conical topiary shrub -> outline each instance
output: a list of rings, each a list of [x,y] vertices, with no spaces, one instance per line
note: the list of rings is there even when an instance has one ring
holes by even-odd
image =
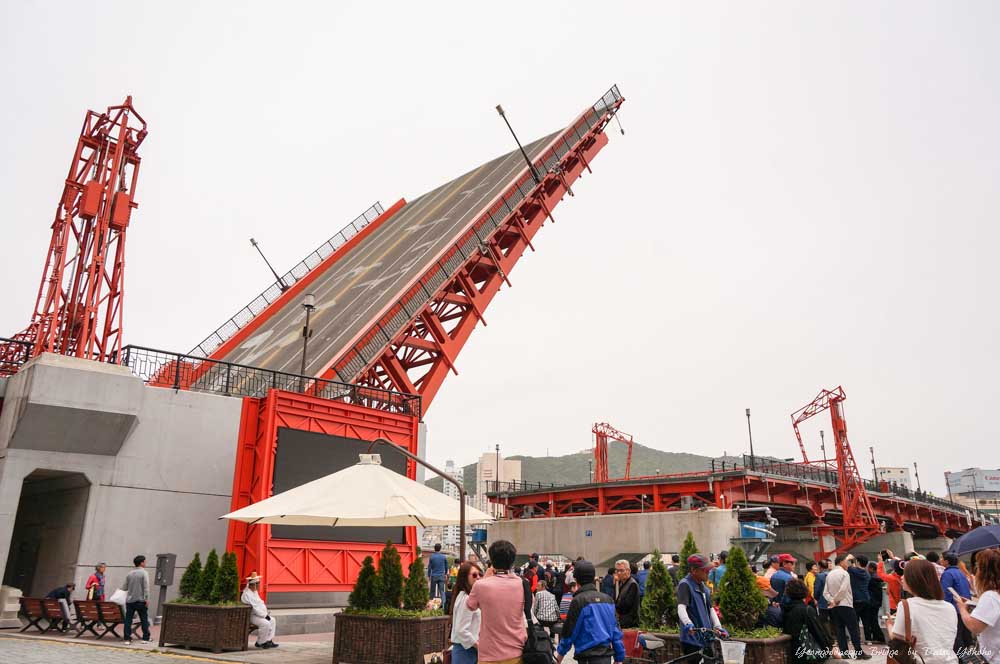
[[[231,552],[225,552],[223,556],[213,589],[211,599],[212,604],[229,604],[238,602],[240,584],[236,554]]]
[[[670,576],[664,564],[659,550],[654,550],[651,568],[647,577],[645,590],[640,609],[640,625],[643,629],[654,630],[677,626],[677,604],[673,580]]]
[[[206,562],[199,579],[197,593],[195,597],[199,602],[208,603],[212,603],[212,596],[219,567],[219,560],[216,550],[212,549],[206,559]]]
[[[391,541],[387,541],[380,558],[378,575],[380,588],[382,595],[382,605],[397,609],[401,607],[404,579],[401,560],[398,551]]]
[[[767,601],[757,584],[743,549],[737,545],[729,550],[725,580],[720,593],[720,609],[726,625],[742,629],[754,629],[767,608]]]
[[[678,572],[678,581],[688,575],[687,558],[691,555],[699,552],[691,530],[687,534],[680,553],[680,560]]]
[[[379,581],[372,556],[367,556],[364,560],[355,585],[348,599],[348,603],[351,608],[361,610],[377,609],[381,602],[381,592],[379,586]]]
[[[405,583],[403,593],[403,604],[405,609],[412,610],[424,610],[430,598],[428,583],[419,546],[416,551],[416,555],[408,570],[408,576]]]
[[[200,577],[202,572],[202,566],[199,553],[195,552],[191,561],[185,570],[179,584],[179,594],[181,599],[188,600],[194,599],[197,595]]]

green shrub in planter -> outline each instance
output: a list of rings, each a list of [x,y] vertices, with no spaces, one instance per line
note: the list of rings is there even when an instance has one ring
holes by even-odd
[[[658,549],[653,551],[652,565],[646,580],[646,587],[640,609],[640,627],[647,630],[656,630],[676,626],[678,620],[677,615],[677,604],[674,583],[662,561],[661,553]]]
[[[404,609],[414,611],[421,611],[425,609],[429,599],[429,589],[420,549],[417,548],[415,557],[408,570],[408,576],[404,586],[403,595],[403,601]]]
[[[728,552],[726,577],[719,598],[720,607],[725,624],[741,630],[750,630],[756,628],[761,617],[767,609],[767,601],[757,584],[745,554],[741,547],[735,546]]]
[[[402,603],[403,585],[404,579],[401,560],[398,551],[391,541],[387,541],[380,558],[378,575],[380,588],[382,595],[381,606],[399,609]]]
[[[698,549],[691,531],[689,531],[686,537],[679,555],[680,559],[678,574],[678,580],[684,578],[688,573],[687,561],[688,557],[698,552]]]
[[[181,599],[190,600],[194,598],[197,594],[202,568],[199,552],[195,552],[193,557],[186,569],[179,583],[179,594]]]
[[[227,552],[223,554],[221,565],[217,574],[211,597],[211,604],[233,604],[239,602],[240,590],[240,580],[237,566],[236,553]]]
[[[216,550],[213,548],[207,557],[205,565],[199,578],[198,589],[195,599],[203,603],[208,604],[212,603],[212,594],[219,569],[219,560]]]
[[[355,586],[348,599],[349,607],[356,610],[365,611],[373,610],[380,606],[382,597],[379,581],[372,556],[367,556],[364,560]]]

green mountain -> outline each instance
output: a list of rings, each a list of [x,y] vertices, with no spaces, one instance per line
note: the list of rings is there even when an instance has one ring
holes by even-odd
[[[506,458],[521,461],[521,475],[523,481],[560,485],[583,484],[590,482],[591,463],[594,459],[592,449],[576,453],[554,457],[536,457],[519,455]],[[634,443],[630,476],[683,473],[710,470],[713,457],[687,453],[666,452]],[[627,451],[624,446],[611,443],[608,450],[610,474],[612,478],[621,477],[624,473]],[[463,466],[464,486],[469,494],[477,493],[476,480],[476,463]],[[442,491],[443,479],[436,477],[426,481],[427,486]],[[717,464],[724,460],[727,464],[742,463],[742,457],[714,457]]]

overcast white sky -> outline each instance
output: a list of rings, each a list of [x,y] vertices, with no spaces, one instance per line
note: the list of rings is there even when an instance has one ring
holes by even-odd
[[[253,235],[282,272],[376,200],[410,199],[513,147],[493,107],[500,101],[525,141],[563,126],[615,82],[628,99],[620,115],[628,134],[617,134],[535,242],[487,313],[489,327],[477,329],[427,415],[430,460],[468,463],[499,441],[505,454],[561,454],[588,447],[592,422],[605,419],[657,449],[715,454],[747,450],[745,407],[752,407],[756,452],[797,457],[789,415],[823,388],[845,385],[850,439],[867,475],[870,443],[881,465],[920,465],[923,486],[944,494],[943,470],[1000,465],[996,411],[998,239],[1000,5],[992,2],[684,3],[344,3],[0,2],[0,73],[4,153],[0,162],[0,200],[4,203],[0,332],[12,334],[29,322],[52,218],[85,109],[103,109],[130,94],[150,125],[127,256],[126,342],[186,352],[269,283],[269,274],[247,241]],[[803,428],[815,455],[826,416]]]

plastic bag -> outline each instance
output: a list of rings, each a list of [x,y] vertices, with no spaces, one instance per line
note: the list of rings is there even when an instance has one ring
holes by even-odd
[[[113,602],[122,606],[123,607],[125,606],[127,598],[127,592],[121,589],[116,589],[114,593],[110,596],[109,601]]]

